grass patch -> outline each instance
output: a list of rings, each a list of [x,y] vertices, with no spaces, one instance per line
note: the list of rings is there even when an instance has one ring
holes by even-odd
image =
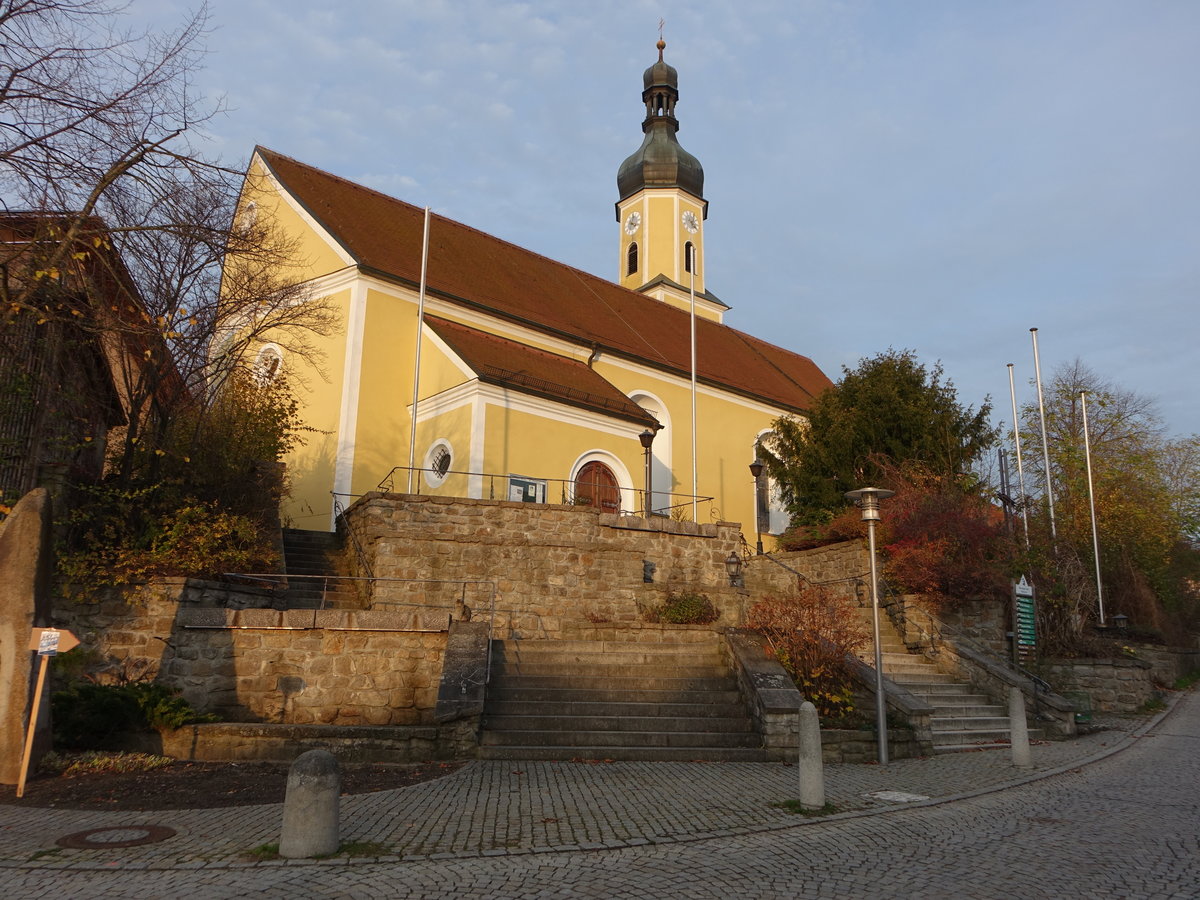
[[[148,771],[171,765],[175,761],[168,757],[143,753],[86,751],[78,753],[47,753],[40,762],[39,770],[46,773],[70,778],[89,775],[134,773]]]
[[[1173,689],[1178,690],[1187,690],[1200,680],[1200,670],[1185,674],[1179,677],[1173,684]]]
[[[1155,696],[1146,701],[1139,707],[1138,712],[1144,714],[1156,713],[1166,708],[1166,701],[1161,697]]]
[[[826,816],[838,812],[838,808],[828,801],[819,809],[811,809],[803,807],[799,800],[794,799],[770,804],[772,808],[779,808],[784,810],[788,813],[802,815],[808,817],[815,817]]]
[[[278,843],[270,843],[261,845],[251,850],[247,851],[245,855],[252,860],[257,861],[264,861],[280,859]]]
[[[385,845],[374,841],[351,841],[342,843],[335,853],[318,855],[312,858],[321,859],[327,859],[340,856],[352,858],[375,858],[387,855],[389,851]],[[262,845],[246,852],[245,857],[253,861],[267,861],[281,859],[278,842]]]
[[[378,857],[387,855],[388,851],[386,846],[378,842],[370,841],[354,841],[342,843],[336,855],[354,858],[367,857]]]

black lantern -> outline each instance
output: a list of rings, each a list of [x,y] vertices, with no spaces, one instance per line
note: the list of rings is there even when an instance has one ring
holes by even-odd
[[[725,561],[725,565],[729,581],[731,587],[740,587],[744,586],[743,572],[743,562],[740,556],[735,552],[731,552]]]

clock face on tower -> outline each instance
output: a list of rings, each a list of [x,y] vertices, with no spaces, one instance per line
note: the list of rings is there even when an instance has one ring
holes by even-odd
[[[632,235],[640,228],[641,217],[639,212],[635,211],[630,213],[625,222],[624,229],[627,235]]]
[[[681,219],[683,226],[688,232],[692,234],[696,233],[699,227],[699,222],[694,212],[688,210],[683,213]]]

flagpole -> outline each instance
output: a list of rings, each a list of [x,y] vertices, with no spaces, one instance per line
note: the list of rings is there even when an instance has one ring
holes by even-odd
[[[1021,510],[1023,522],[1024,538],[1026,549],[1030,549],[1025,483],[1023,471],[1022,452],[1019,431],[1018,413],[1015,395],[1014,372],[1014,364],[1007,363],[1010,386],[1010,395],[1012,406],[1014,438],[1015,444],[1019,483],[1021,495]]]
[[[1094,498],[1089,431],[1087,414],[1086,391],[1080,391],[1082,410],[1083,427],[1089,503],[1090,508],[1097,589],[1099,622],[1101,626],[1105,625],[1105,617],[1098,538],[1098,532]]]
[[[1037,335],[1038,329],[1035,327],[1030,329],[1032,340],[1035,369],[1035,378],[1037,390],[1044,461],[1044,472],[1045,490],[1049,506],[1049,517],[1052,541],[1057,552],[1056,538],[1057,538],[1055,514],[1046,423]]]
[[[413,489],[413,479],[415,464],[415,454],[421,356],[424,314],[427,282],[427,266],[430,226],[430,207],[424,208],[424,220],[417,324],[415,344],[412,406],[408,471],[408,485],[407,492],[411,494]]]
[[[697,390],[696,313],[695,278],[695,246],[688,242],[690,280],[690,336],[691,358],[691,444],[692,470],[692,514],[693,522],[698,522],[697,498],[698,494],[696,394]]]

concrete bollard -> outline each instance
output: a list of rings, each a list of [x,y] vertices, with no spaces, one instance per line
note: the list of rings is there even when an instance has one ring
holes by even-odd
[[[316,749],[301,754],[292,764],[287,780],[279,854],[286,858],[308,858],[336,853],[340,845],[339,828],[339,800],[341,785],[341,770],[336,758],[326,750]]]
[[[825,803],[822,748],[818,715],[814,705],[806,700],[799,709],[799,754],[798,765],[800,785],[799,803],[803,809],[814,810],[824,809]]]
[[[1017,687],[1009,687],[1009,705],[1010,737],[1013,766],[1020,768],[1033,768],[1025,710],[1023,691]]]

